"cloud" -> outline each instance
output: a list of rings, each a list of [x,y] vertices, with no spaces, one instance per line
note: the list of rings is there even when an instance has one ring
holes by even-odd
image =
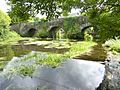
[[[7,12],[10,7],[10,6],[7,5],[5,0],[0,0],[0,10],[4,11],[2,12]]]

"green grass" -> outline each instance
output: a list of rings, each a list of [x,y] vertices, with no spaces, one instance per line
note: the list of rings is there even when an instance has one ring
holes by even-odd
[[[36,63],[37,64],[42,65],[46,65],[51,67],[54,68],[60,65],[60,63],[66,59],[65,57],[59,54],[54,54],[50,53],[48,54],[47,55],[47,56],[43,58],[37,60]]]
[[[111,39],[111,40],[106,41],[104,45],[109,48],[110,51],[116,52],[120,52],[120,39],[116,39],[115,41],[115,39]]]
[[[64,54],[59,54],[49,53],[48,52],[47,57],[40,59],[38,59],[37,64],[43,65],[47,65],[51,67],[55,67],[59,66],[61,62],[64,62],[62,61],[69,59],[67,58],[72,58],[76,56],[91,50],[91,47],[95,45],[97,43],[91,42],[76,42],[76,43],[71,45],[70,50]]]
[[[61,62],[65,60],[65,59],[62,55],[58,54],[54,54],[50,53],[46,54],[43,58],[38,58],[37,54],[38,55],[40,55],[40,53],[38,54],[39,53],[35,53],[32,55],[28,55],[28,58],[27,56],[20,59],[19,61],[23,62],[27,60],[32,60],[30,59],[35,58],[35,62],[31,64],[33,65],[20,65],[16,67],[16,66],[11,69],[10,72],[14,73],[15,74],[19,74],[25,76],[31,76],[37,66],[46,66],[54,68],[58,67],[61,63]]]
[[[15,67],[12,69],[10,71],[15,74],[19,74],[25,76],[31,76],[35,69],[35,66],[33,65],[29,66],[31,65],[25,66],[27,65],[22,65],[18,67]]]
[[[69,51],[65,53],[65,57],[73,58],[74,57],[83,53],[90,51],[92,46],[93,46],[97,43],[93,42],[89,42],[83,41],[81,42],[77,42],[76,44],[72,44],[70,50]]]
[[[0,38],[0,44],[3,45],[13,44],[17,41],[23,38],[19,36],[21,35],[16,34],[18,33],[13,32],[9,32],[6,37],[5,39]]]

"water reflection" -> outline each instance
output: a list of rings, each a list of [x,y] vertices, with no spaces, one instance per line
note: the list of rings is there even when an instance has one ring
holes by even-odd
[[[14,52],[11,47],[12,46],[7,45],[9,46],[0,46],[0,71],[3,69],[7,62],[13,58],[14,55],[15,57]]]
[[[91,51],[90,52],[86,52],[80,55],[81,56],[76,56],[75,59],[82,59],[86,60],[99,61],[104,61],[107,57],[107,52],[103,46],[101,45],[103,44],[98,44],[94,46],[93,46]]]

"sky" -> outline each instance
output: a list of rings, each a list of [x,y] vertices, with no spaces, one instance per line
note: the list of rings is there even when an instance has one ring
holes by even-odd
[[[9,10],[6,10],[10,8],[11,7],[7,5],[5,0],[0,0],[0,10],[4,11],[2,12],[7,12]],[[75,16],[79,14],[79,9],[72,9],[70,15],[71,16]],[[38,15],[37,16],[42,18],[43,17],[45,16]]]
[[[11,8],[6,4],[5,0],[0,0],[0,10],[4,11],[2,12],[7,12],[8,10],[7,9]]]

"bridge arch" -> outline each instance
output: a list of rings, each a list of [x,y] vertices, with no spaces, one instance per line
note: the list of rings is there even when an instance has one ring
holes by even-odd
[[[85,31],[91,32],[91,34],[94,34],[95,30],[94,30],[94,27],[92,25],[89,25],[85,27],[81,30],[81,32],[83,34],[85,33]],[[92,30],[92,31],[89,30]],[[90,29],[88,30],[88,29]],[[92,29],[91,29],[92,28]]]
[[[35,34],[37,30],[36,28],[30,28],[27,33],[28,38],[29,37],[33,37]]]
[[[49,33],[49,37],[52,38],[56,38],[56,34],[58,30],[63,30],[64,31],[62,27],[60,26],[52,26],[51,28],[50,26]]]

